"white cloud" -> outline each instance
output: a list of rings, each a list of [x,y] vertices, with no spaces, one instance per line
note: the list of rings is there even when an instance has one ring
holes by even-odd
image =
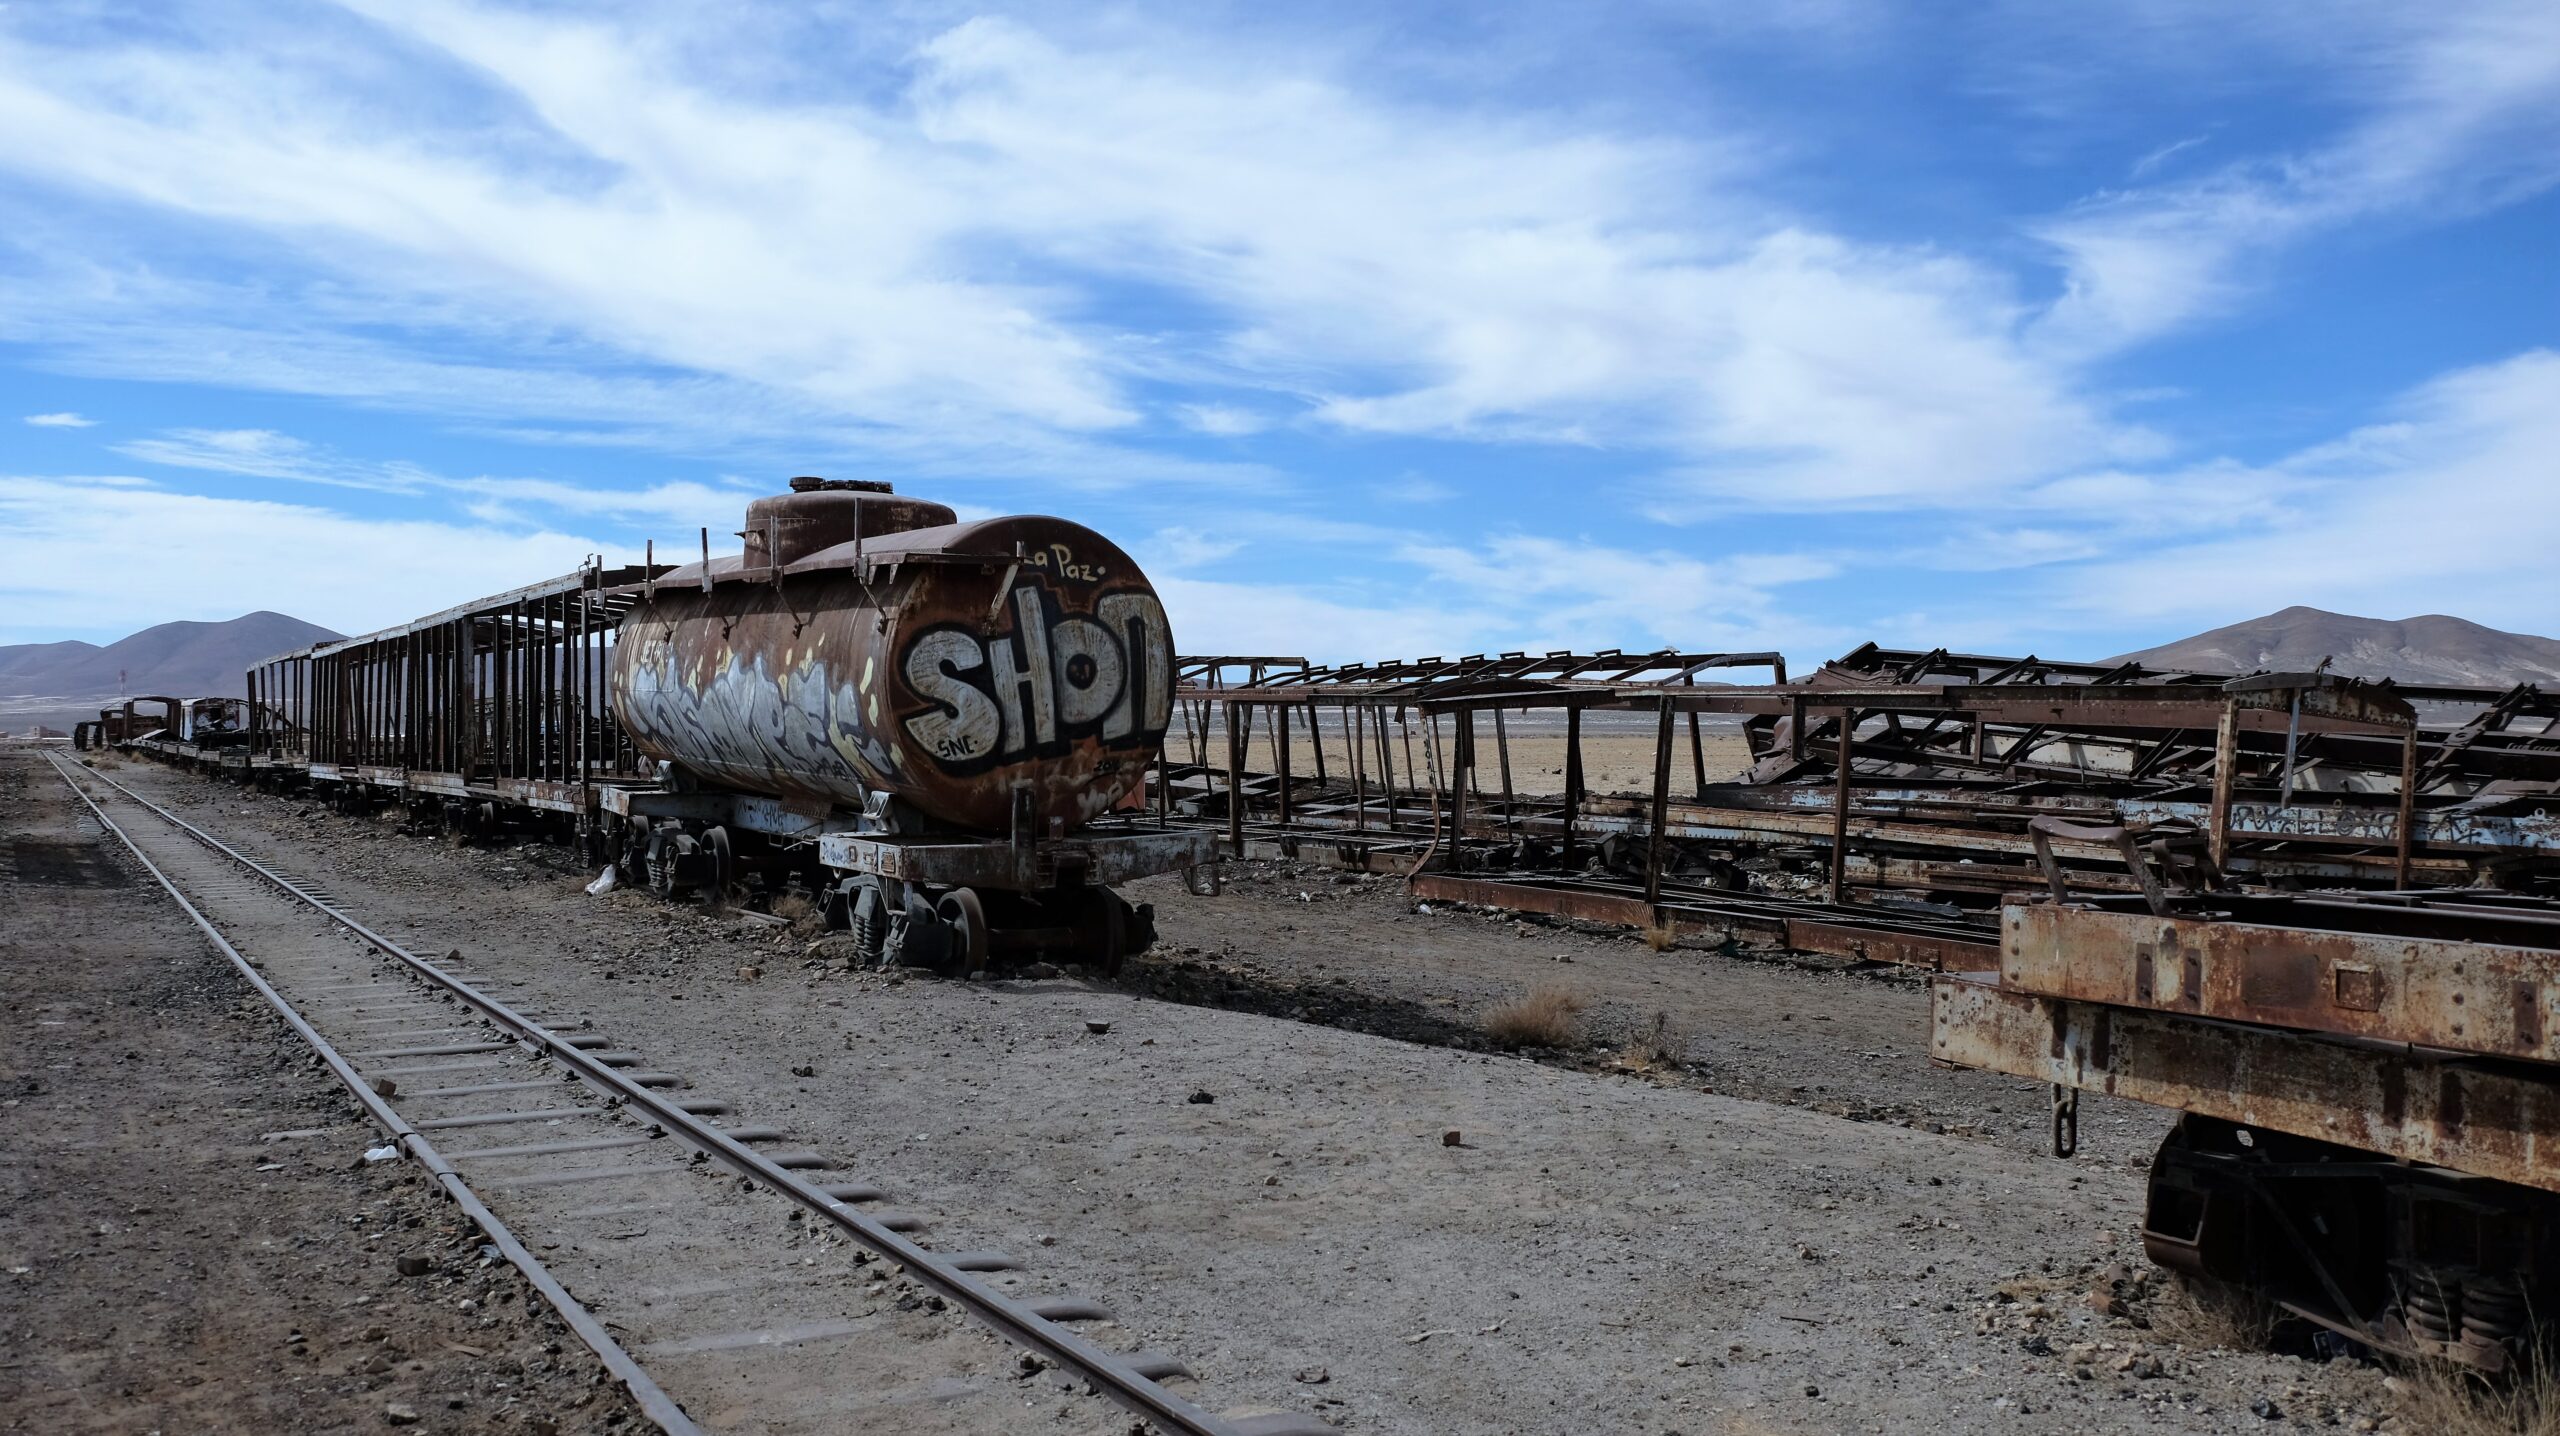
[[[746,502],[762,490],[736,481],[717,487],[694,481],[669,481],[633,488],[520,477],[446,477],[407,461],[374,462],[356,459],[277,431],[182,429],[114,446],[116,452],[148,463],[407,495],[450,495],[483,524],[527,525],[526,510],[546,510],[556,516],[606,517],[626,522],[669,522],[686,531],[706,525],[725,536]]]
[[[176,619],[225,619],[256,609],[272,609],[346,632],[367,631],[542,577],[574,571],[587,553],[606,551],[595,539],[544,529],[359,518],[303,505],[187,494],[130,479],[0,477],[0,541],[13,553],[0,584],[9,601],[1,642],[55,637],[65,632],[125,632]]]
[[[2289,47],[2326,57],[2360,117],[2335,139],[2295,154],[2240,159],[2191,182],[2102,194],[2038,229],[2067,266],[2067,290],[2039,324],[2039,340],[2057,352],[2102,353],[2188,325],[2233,303],[2263,279],[2257,271],[2276,251],[2323,231],[2388,217],[2442,222],[2560,184],[2560,9],[2542,0],[2489,0],[2469,6],[2356,8],[2335,16],[2270,8],[2250,13],[2212,6],[2197,15],[2196,43],[2209,44],[2232,26],[2270,29]],[[2175,151],[2173,146],[2137,165],[2136,178]]]
[[[94,427],[98,421],[87,418],[75,412],[54,412],[24,416],[24,422],[32,426],[58,428],[81,428]]]
[[[2380,617],[2447,611],[2497,626],[2545,634],[2560,627],[2550,564],[2560,549],[2560,488],[2554,488],[2552,456],[2560,453],[2560,353],[2538,350],[2440,377],[2405,397],[2390,418],[2257,471],[2226,471],[2213,477],[2226,488],[2247,480],[2271,498],[2257,513],[2235,518],[2217,537],[2194,537],[2093,563],[2055,579],[2045,599],[2089,622],[2157,621],[2224,622],[2297,604]]]
[[[1269,426],[1269,421],[1262,415],[1248,409],[1230,405],[1206,404],[1179,405],[1176,411],[1186,426],[1201,433],[1217,437],[1242,437],[1260,432]]]
[[[289,435],[262,429],[219,430],[190,428],[114,445],[114,452],[150,463],[240,475],[399,493],[415,493],[427,476],[413,466],[400,464],[376,465],[345,460]]]
[[[0,51],[0,164],[260,236],[329,276],[322,303],[280,316],[323,344],[257,342],[253,287],[213,344],[121,330],[92,311],[20,327],[100,368],[184,369],[214,352],[237,382],[521,414],[532,400],[638,427],[742,424],[725,389],[790,421],[943,454],[1009,447],[1020,462],[1066,461],[1125,483],[1182,474],[1055,446],[1117,442],[1139,413],[1136,381],[1182,383],[1199,395],[1173,412],[1204,433],[1243,434],[1280,405],[1359,432],[1657,447],[1690,460],[1684,489],[1782,506],[1965,501],[2069,464],[2138,458],[2156,446],[2019,344],[2029,312],[1998,274],[1946,252],[1851,242],[1754,192],[1742,133],[1665,138],[1539,115],[1497,116],[1354,91],[1310,55],[1224,52],[1166,37],[1067,47],[1008,21],[975,19],[930,38],[864,100],[725,88],[704,57],[611,25],[436,2],[355,7],[496,96],[460,114],[452,84],[350,93],[291,47]],[[1127,283],[1169,296],[1139,333],[1094,322],[1094,294]],[[385,325],[453,333],[486,357],[462,363],[379,349]],[[588,379],[529,362],[569,341],[581,368],[626,371]]]

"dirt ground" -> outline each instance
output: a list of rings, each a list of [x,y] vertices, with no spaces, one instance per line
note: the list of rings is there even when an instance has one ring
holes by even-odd
[[[639,1430],[627,1399],[509,1266],[484,1259],[476,1234],[406,1162],[363,1163],[373,1131],[341,1089],[149,880],[111,851],[43,761],[23,746],[0,745],[0,977],[13,1036],[0,1053],[0,1430],[48,1433],[341,1432],[403,1426],[424,1432]],[[426,1257],[427,1275],[401,1276],[402,1256]]]
[[[1150,883],[1166,944],[1116,985],[1069,978],[965,984],[844,971],[831,944],[625,893],[587,898],[564,850],[529,844],[459,850],[368,821],[131,764],[121,773],[331,889],[393,932],[456,948],[523,1002],[576,1005],[649,1059],[773,1120],[931,1220],[936,1245],[1036,1252],[1043,1271],[1116,1309],[1148,1345],[1188,1360],[1221,1401],[1317,1409],[1351,1431],[1700,1433],[2398,1430],[2378,1372],[2173,1341],[2131,1235],[2158,1113],[2092,1105],[2078,1161],[2043,1156],[2044,1094],[2009,1081],[1927,1067],[1923,997],[1913,982],[1681,950],[1471,913],[1416,912],[1391,881],[1337,883],[1318,870],[1259,866],[1209,900]],[[1572,984],[1599,1045],[1531,1057],[1483,1050],[1482,1009],[1549,980]],[[1613,1049],[1659,1011],[1669,1051],[1623,1062]]]

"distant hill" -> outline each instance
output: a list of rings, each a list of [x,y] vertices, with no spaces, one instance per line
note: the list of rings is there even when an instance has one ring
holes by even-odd
[[[76,641],[0,647],[0,698],[66,698],[106,700],[121,694],[156,694],[185,697],[245,694],[245,669],[256,660],[343,635],[286,615],[261,610],[226,622],[172,622],[148,628],[104,647]]]
[[[2332,671],[2359,677],[2395,679],[2404,683],[2507,687],[2520,682],[2560,684],[2560,640],[2505,632],[2446,615],[2424,615],[2396,621],[2357,617],[2298,606],[2116,658],[2155,667],[2242,672],[2311,670],[2324,656],[2333,658]]]

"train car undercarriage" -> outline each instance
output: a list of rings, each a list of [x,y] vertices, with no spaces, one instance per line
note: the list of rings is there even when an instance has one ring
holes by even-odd
[[[2143,1236],[2148,1255],[2168,1269],[2261,1292],[2287,1310],[2382,1353],[2445,1359],[2496,1374],[2534,1357],[2550,1340],[2536,1317],[2560,1301],[2560,981],[2560,903],[2494,892],[2267,895],[2217,893],[2014,903],[2004,911],[1998,968],[1933,980],[1933,1058],[2052,1084],[2057,1156],[2075,1146],[2078,1094],[2092,1091],[2181,1111],[2152,1166]]]

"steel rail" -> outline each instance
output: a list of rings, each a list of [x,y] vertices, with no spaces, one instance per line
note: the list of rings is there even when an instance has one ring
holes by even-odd
[[[1183,1436],[1296,1436],[1333,1430],[1329,1423],[1297,1414],[1231,1418],[1212,1413],[1170,1391],[1125,1360],[972,1278],[969,1273],[816,1187],[651,1089],[641,1086],[460,979],[428,963],[297,884],[104,774],[88,773],[197,840],[279,887],[429,982],[446,990],[527,1046],[569,1068],[738,1175],[765,1184],[803,1209],[823,1219],[961,1306],[1002,1336],[1080,1374],[1114,1402]]]
[[[69,766],[57,754],[47,753],[59,777],[228,960],[361,1103],[373,1121],[435,1178],[446,1194],[541,1295],[632,1396],[645,1415],[669,1436],[707,1435],[469,1187],[466,1181],[425,1135],[414,1129],[298,1011],[180,890],[172,880],[75,780]],[[94,771],[90,774],[167,819],[172,816]]]

